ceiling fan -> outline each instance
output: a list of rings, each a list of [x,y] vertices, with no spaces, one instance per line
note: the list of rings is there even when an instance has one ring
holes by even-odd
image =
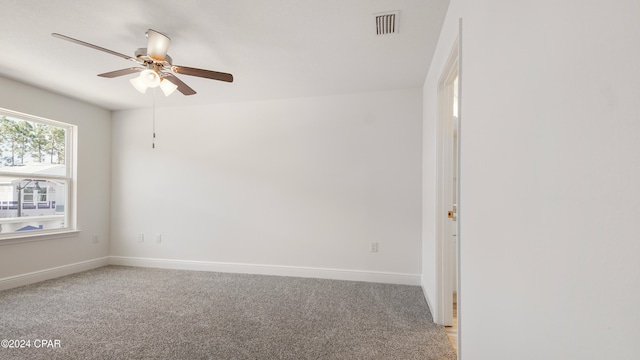
[[[176,89],[185,95],[192,95],[197,93],[172,73],[194,76],[233,83],[233,75],[231,74],[183,66],[173,65],[172,59],[167,53],[169,45],[171,41],[169,37],[150,28],[145,34],[147,38],[147,47],[136,49],[134,57],[123,54],[98,46],[57,33],[52,33],[51,36],[101,51],[135,62],[138,66],[100,74],[98,76],[112,78],[139,72],[140,76],[130,80],[133,86],[143,94],[147,88],[159,87],[167,97]]]

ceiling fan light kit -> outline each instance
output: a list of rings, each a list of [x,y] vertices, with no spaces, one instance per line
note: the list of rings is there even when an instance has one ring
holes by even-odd
[[[154,88],[159,86],[163,92],[165,96],[171,95],[178,87],[177,85],[172,83],[171,81],[164,78],[160,78],[160,75],[156,71],[151,69],[141,71],[140,75],[130,80],[130,82],[136,90],[144,94],[148,88]]]
[[[130,80],[130,82],[135,89],[144,94],[146,91],[148,87],[145,83],[143,79],[139,76]]]
[[[177,85],[166,79],[162,79],[160,82],[160,88],[163,92],[165,96],[168,96],[172,94],[178,87]]]
[[[148,69],[141,72],[140,77],[146,86],[152,88],[157,87],[160,83],[160,77],[158,73],[154,70],[150,69]]]
[[[148,88],[160,87],[164,94],[168,96],[176,90],[180,91],[184,95],[192,95],[197,93],[172,73],[199,77],[228,82],[233,82],[233,74],[182,66],[174,66],[171,58],[167,53],[171,41],[169,37],[150,28],[145,34],[147,38],[147,48],[136,49],[134,57],[129,56],[57,33],[51,33],[54,37],[108,53],[137,63],[141,67],[135,67],[99,74],[100,77],[111,78],[140,72],[138,76],[130,80],[133,87],[141,93],[145,93]]]

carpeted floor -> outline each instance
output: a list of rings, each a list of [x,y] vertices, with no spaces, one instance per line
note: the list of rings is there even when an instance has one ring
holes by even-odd
[[[420,288],[412,286],[284,277],[109,266],[23,287],[0,292],[0,340],[22,340],[8,345],[24,345],[26,348],[5,348],[7,342],[3,341],[0,350],[0,359],[365,359],[456,359],[442,326],[434,324]]]

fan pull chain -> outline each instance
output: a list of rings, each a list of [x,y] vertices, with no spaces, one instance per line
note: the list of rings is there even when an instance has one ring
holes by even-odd
[[[155,140],[156,136],[155,127],[155,118],[156,98],[156,88],[153,88],[153,104],[152,123],[152,149],[155,149]]]

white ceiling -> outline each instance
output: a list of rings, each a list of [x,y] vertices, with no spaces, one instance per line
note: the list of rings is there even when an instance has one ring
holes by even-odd
[[[129,83],[130,75],[112,79],[100,78],[97,74],[129,67],[136,64],[115,56],[52,37],[51,33],[56,32],[131,56],[137,48],[146,47],[145,31],[150,28],[166,34],[172,39],[169,51],[174,64],[231,73],[235,76],[233,84],[183,75],[178,77],[199,93],[192,96],[185,96],[177,92],[166,98],[159,90],[156,95],[157,106],[186,106],[218,103],[371,91],[421,86],[426,75],[448,4],[448,0],[187,0],[84,0],[2,0],[0,75],[101,106],[112,110],[147,107],[153,102],[153,91],[142,96]],[[399,9],[399,34],[376,36],[373,13]]]

